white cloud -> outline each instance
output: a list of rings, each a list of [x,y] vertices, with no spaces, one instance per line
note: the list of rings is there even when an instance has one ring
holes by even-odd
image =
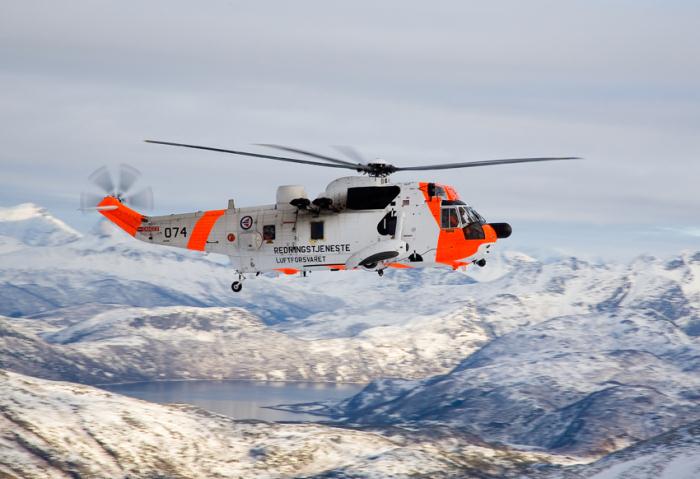
[[[667,231],[676,234],[689,236],[696,237],[700,237],[700,227],[679,227],[677,228],[662,228],[663,231]]]

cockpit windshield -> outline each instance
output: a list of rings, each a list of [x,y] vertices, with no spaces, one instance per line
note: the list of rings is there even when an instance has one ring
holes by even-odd
[[[463,209],[464,209],[465,213],[469,219],[469,224],[474,223],[485,224],[486,220],[474,209],[470,207],[466,206],[467,207],[459,207]]]
[[[454,201],[443,201],[443,204],[441,208],[441,227],[444,229],[463,228],[473,224],[478,224],[480,225],[486,223],[483,217],[477,213],[474,209],[460,202]]]

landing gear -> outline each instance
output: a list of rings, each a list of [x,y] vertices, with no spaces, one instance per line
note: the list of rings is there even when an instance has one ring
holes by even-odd
[[[484,267],[486,264],[486,260],[482,258],[476,261],[475,260],[475,264],[479,266],[480,267]]]
[[[384,271],[381,269],[377,271],[378,274],[381,278],[384,274]]]
[[[243,282],[245,278],[243,275],[239,273],[238,277],[238,281],[234,281],[231,285],[231,287],[232,291],[237,293],[241,291],[242,290]]]

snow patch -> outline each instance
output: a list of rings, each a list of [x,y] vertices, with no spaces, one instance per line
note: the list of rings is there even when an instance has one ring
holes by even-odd
[[[25,203],[12,207],[0,207],[0,235],[12,237],[24,244],[31,246],[52,246],[61,245],[75,241],[82,237],[80,233],[62,221],[49,214],[48,210],[31,203]]]

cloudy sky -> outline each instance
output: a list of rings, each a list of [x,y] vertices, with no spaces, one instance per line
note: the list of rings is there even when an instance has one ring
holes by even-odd
[[[700,3],[688,1],[474,2],[330,2],[148,1],[21,1],[4,2],[0,19],[0,206],[32,201],[85,230],[96,220],[77,212],[79,192],[91,189],[86,177],[99,166],[128,163],[141,170],[157,196],[154,214],[223,207],[231,196],[240,206],[273,202],[277,184],[303,183],[312,196],[338,175],[338,171],[144,144],[142,139],[151,138],[241,149],[262,141],[332,153],[331,145],[353,145],[367,156],[402,165],[526,156],[577,155],[584,161],[396,174],[395,181],[432,180],[451,184],[488,219],[514,224],[513,245],[547,250],[612,252],[671,251],[700,245]]]

